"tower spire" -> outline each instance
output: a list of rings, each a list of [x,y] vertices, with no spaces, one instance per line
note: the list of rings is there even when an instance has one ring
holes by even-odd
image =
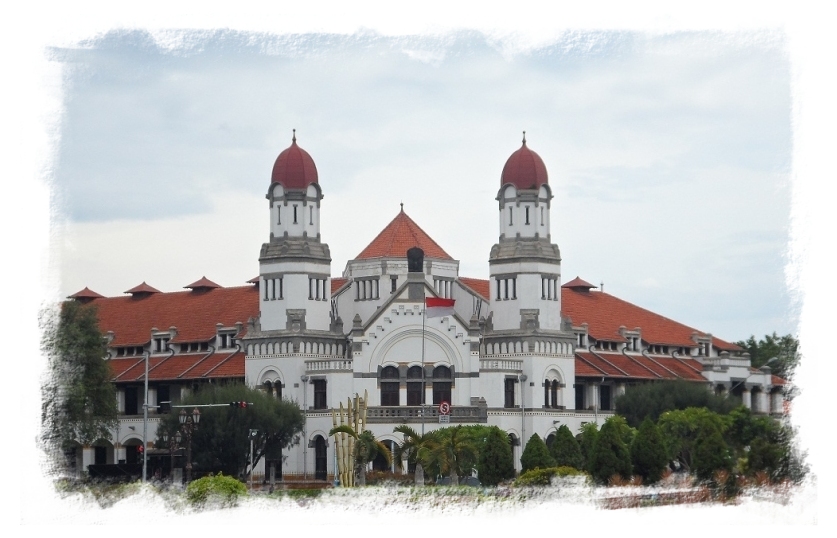
[[[293,133],[292,142],[296,143],[295,129],[293,129]],[[525,135],[524,136],[525,138]]]
[[[523,138],[522,142],[524,146],[526,143],[526,132],[524,129],[523,134]]]

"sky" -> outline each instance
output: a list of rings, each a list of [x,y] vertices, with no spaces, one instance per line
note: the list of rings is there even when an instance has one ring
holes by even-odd
[[[619,297],[729,341],[772,333],[796,333],[796,305],[785,284],[785,256],[789,241],[791,149],[791,83],[786,38],[780,30],[728,32],[686,31],[659,35],[641,31],[567,30],[537,44],[519,47],[477,30],[459,29],[433,35],[387,36],[369,29],[349,36],[323,32],[278,34],[218,29],[160,35],[143,29],[119,29],[47,51],[50,60],[61,65],[64,89],[53,193],[60,225],[60,294],[65,297],[86,287],[112,297],[144,281],[164,291],[176,291],[204,275],[224,286],[240,285],[258,274],[258,251],[268,234],[266,193],[274,160],[297,128],[298,142],[315,159],[323,192],[322,237],[331,247],[333,277],[396,215],[403,200],[406,212],[460,263],[461,276],[488,278],[488,253],[499,235],[496,197],[503,165],[527,131],[528,146],[544,159],[553,191],[552,240],[561,247],[563,281],[579,276]]]
[[[4,442],[15,451],[11,468],[19,523],[60,523],[66,535],[80,534],[81,524],[123,525],[141,512],[149,528],[165,520],[194,526],[276,520],[233,511],[184,517],[141,495],[106,510],[55,493],[39,438],[41,390],[47,364],[36,346],[50,306],[84,286],[114,296],[143,280],[170,292],[205,274],[222,285],[237,285],[257,274],[256,251],[267,236],[266,191],[273,160],[289,143],[292,128],[317,163],[324,192],[323,234],[333,253],[333,276],[395,215],[402,200],[408,213],[462,264],[461,275],[486,277],[488,252],[497,235],[495,197],[504,160],[519,146],[521,130],[546,163],[553,189],[552,238],[562,248],[564,281],[577,276],[605,285],[606,291],[725,339],[797,331],[803,348],[791,418],[817,479],[785,505],[749,499],[737,506],[667,507],[661,510],[594,512],[598,522],[625,530],[675,524],[682,535],[704,535],[710,525],[803,523],[816,532],[834,525],[830,429],[821,427],[830,409],[834,289],[831,285],[835,221],[833,195],[836,100],[833,18],[817,3],[606,1],[561,3],[520,0],[515,4],[423,1],[420,7],[379,2],[235,3],[146,0],[138,5],[91,0],[63,3],[37,1],[4,5],[0,36],[5,84],[0,85],[0,134],[5,210],[0,212],[5,250],[3,327],[8,328],[5,402],[10,410]],[[575,506],[545,504],[535,517],[433,518],[479,530],[541,531],[544,518],[583,530],[588,523]],[[400,513],[355,523],[418,535],[427,519]],[[348,526],[307,513],[283,519],[283,526]],[[697,515],[703,524],[683,527]]]

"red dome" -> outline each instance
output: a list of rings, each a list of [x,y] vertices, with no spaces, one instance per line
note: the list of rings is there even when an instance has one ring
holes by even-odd
[[[272,183],[279,183],[286,189],[305,189],[310,185],[318,182],[318,176],[316,167],[314,162],[310,155],[296,144],[295,129],[292,141],[292,145],[280,153],[275,162],[272,173]]]
[[[537,189],[542,185],[548,183],[547,173],[545,165],[539,155],[527,147],[524,133],[523,146],[513,153],[506,162],[501,177],[501,186],[510,183],[519,189]]]

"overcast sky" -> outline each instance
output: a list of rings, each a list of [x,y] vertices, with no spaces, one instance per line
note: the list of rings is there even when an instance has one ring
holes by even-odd
[[[64,65],[64,110],[54,188],[62,231],[60,292],[65,296],[87,287],[112,297],[144,281],[164,291],[175,291],[204,275],[224,286],[240,285],[258,274],[258,248],[268,237],[267,189],[274,160],[297,128],[298,142],[315,160],[323,193],[322,236],[331,248],[334,277],[398,213],[399,205],[460,263],[460,275],[487,279],[489,250],[498,237],[496,195],[504,162],[521,144],[521,131],[526,130],[528,145],[544,159],[553,191],[552,239],[561,249],[563,282],[579,276],[622,298],[727,340],[795,331],[794,305],[784,283],[784,256],[789,240],[791,130],[790,69],[782,33],[715,33],[568,32],[546,44],[520,49],[475,31],[451,32],[435,36],[385,37],[370,31],[350,36],[322,34],[275,35],[217,30],[167,35],[166,41],[143,30],[114,31],[72,47],[52,47],[49,58]]]

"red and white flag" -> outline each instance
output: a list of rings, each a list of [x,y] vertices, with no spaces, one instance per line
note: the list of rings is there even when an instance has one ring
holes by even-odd
[[[451,299],[428,297],[425,300],[426,309],[425,310],[427,319],[436,317],[449,316],[454,314],[454,306],[455,300]]]

